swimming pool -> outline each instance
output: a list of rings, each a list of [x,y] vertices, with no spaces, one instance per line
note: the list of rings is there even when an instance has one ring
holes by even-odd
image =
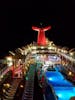
[[[58,100],[71,100],[69,99],[73,96],[75,96],[75,87],[65,87],[61,86],[63,87],[53,87],[56,94],[58,98]]]
[[[75,96],[75,88],[72,83],[66,80],[60,72],[56,71],[47,71],[45,74],[48,84],[52,85],[53,89],[55,92],[55,94],[58,98],[58,100],[71,100],[69,99],[73,96]]]

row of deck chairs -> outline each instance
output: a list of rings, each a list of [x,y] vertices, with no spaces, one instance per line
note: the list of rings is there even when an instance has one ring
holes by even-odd
[[[13,100],[14,98],[14,94],[15,96],[16,91],[21,80],[19,79],[15,79],[13,83],[11,85],[9,89],[4,93],[4,97],[3,100]]]

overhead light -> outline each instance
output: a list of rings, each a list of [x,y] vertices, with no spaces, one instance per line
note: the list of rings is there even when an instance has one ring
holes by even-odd
[[[16,54],[11,51],[9,51],[10,54],[14,56],[16,56],[14,55]]]
[[[21,85],[19,86],[22,88],[25,86]]]
[[[3,76],[2,74],[0,78],[3,78]]]
[[[17,49],[21,52],[24,51],[20,48]]]
[[[8,82],[6,85],[9,89],[10,85]]]
[[[30,53],[35,54],[37,53],[37,51],[33,51]]]
[[[43,45],[42,47],[41,45],[41,49],[44,49]]]
[[[71,76],[72,74],[72,72],[70,72],[67,74]]]
[[[48,49],[51,49],[51,47],[48,47]]]
[[[35,46],[30,47],[33,49],[37,49],[37,47]]]
[[[7,56],[9,57],[6,57],[7,62],[8,61],[12,61],[12,57],[11,56]]]
[[[7,90],[3,89],[3,93],[7,92],[5,91]]]
[[[12,66],[13,64],[13,60],[11,56],[7,56],[9,57],[6,57],[7,64],[8,66]]]
[[[70,55],[73,56],[73,52],[70,52]]]

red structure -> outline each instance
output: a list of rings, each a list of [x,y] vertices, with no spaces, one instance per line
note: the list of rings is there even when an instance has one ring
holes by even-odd
[[[36,31],[38,31],[38,35],[37,42],[38,45],[46,45],[46,41],[45,32],[46,31],[52,28],[50,27],[52,26],[48,26],[44,28],[40,28],[33,26],[32,25],[32,29]]]

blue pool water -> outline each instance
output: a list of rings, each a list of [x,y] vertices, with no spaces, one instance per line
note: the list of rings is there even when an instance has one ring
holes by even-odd
[[[56,71],[47,71],[46,74],[47,79],[51,81],[59,81],[60,79],[60,81],[64,80],[64,78],[60,72]]]
[[[56,95],[57,95],[58,99],[59,100],[71,100],[69,99],[73,96],[75,96],[75,88],[72,83],[66,80],[60,72],[56,71],[47,71],[45,74],[49,85],[50,84],[51,84],[54,90]]]
[[[54,87],[55,92],[58,97],[58,100],[71,100],[69,99],[73,96],[75,96],[75,87]]]

